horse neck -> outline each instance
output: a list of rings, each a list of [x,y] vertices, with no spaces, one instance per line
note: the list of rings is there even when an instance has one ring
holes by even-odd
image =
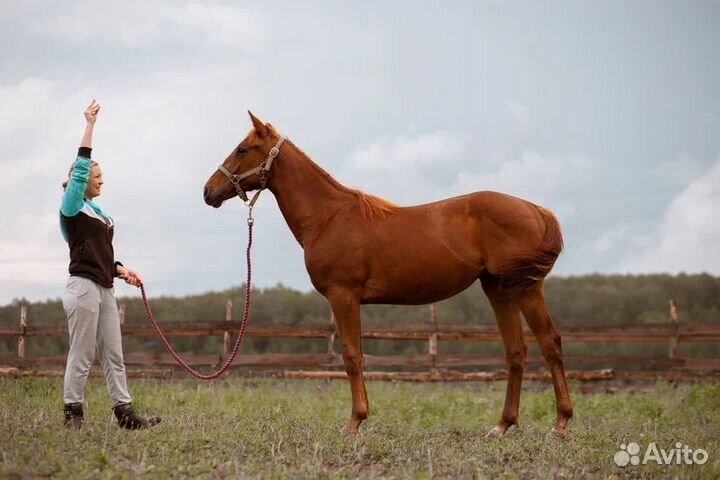
[[[353,194],[335,180],[290,142],[286,141],[281,150],[281,154],[273,165],[269,188],[275,196],[281,211],[289,227],[297,240],[301,245],[326,223],[324,222],[346,203],[354,198]]]

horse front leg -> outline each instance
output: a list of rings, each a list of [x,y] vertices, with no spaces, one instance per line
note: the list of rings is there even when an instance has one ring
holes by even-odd
[[[358,296],[345,290],[329,293],[328,297],[335,319],[343,350],[343,358],[345,367],[350,383],[352,399],[352,407],[351,416],[343,431],[348,434],[354,434],[358,433],[360,425],[367,417],[369,413],[369,405],[365,386],[363,370],[363,356],[361,342],[360,309]]]

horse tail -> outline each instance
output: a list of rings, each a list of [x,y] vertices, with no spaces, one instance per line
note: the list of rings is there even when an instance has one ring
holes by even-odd
[[[528,251],[503,265],[495,275],[499,278],[501,288],[509,290],[524,290],[543,280],[550,272],[563,248],[563,238],[559,222],[551,211],[539,206],[535,205],[545,224],[545,232],[541,243],[538,248]]]

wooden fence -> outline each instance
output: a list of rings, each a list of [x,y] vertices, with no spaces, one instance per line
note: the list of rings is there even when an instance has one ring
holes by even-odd
[[[668,356],[629,356],[565,355],[565,361],[568,377],[580,380],[641,379],[701,380],[720,381],[720,354],[702,358],[682,357],[678,355],[678,344],[689,342],[710,342],[720,347],[720,324],[679,324],[676,303],[670,300],[669,323],[648,325],[559,327],[564,344],[667,344]],[[500,334],[494,325],[448,325],[438,323],[435,306],[431,305],[429,322],[418,324],[403,324],[363,328],[363,339],[423,342],[427,344],[427,353],[411,355],[365,355],[366,378],[382,380],[437,381],[494,380],[506,378],[505,361],[502,356],[482,354],[438,354],[438,343],[443,342],[501,342]],[[326,339],[327,351],[323,353],[293,354],[269,353],[249,354],[239,353],[232,371],[245,375],[265,375],[287,378],[345,378],[342,357],[336,346],[336,330],[332,321],[325,325],[250,325],[245,335],[250,338],[302,339]],[[66,356],[27,357],[26,344],[33,337],[67,337],[67,327],[29,326],[26,308],[21,306],[19,328],[0,328],[0,338],[17,338],[17,356],[0,358],[0,373],[6,376],[61,375]],[[200,323],[162,323],[162,329],[168,337],[222,336],[223,342],[222,351],[215,354],[186,352],[182,355],[191,365],[208,369],[218,367],[229,354],[234,332],[238,331],[240,322],[234,320],[232,303],[227,301],[225,321]],[[125,351],[125,361],[130,376],[172,377],[175,361],[169,354]],[[125,308],[121,304],[120,309],[123,337],[154,337],[155,333],[149,324],[124,324]],[[529,355],[525,378],[545,380],[550,378],[540,355]],[[528,342],[535,342],[532,332],[525,331]]]

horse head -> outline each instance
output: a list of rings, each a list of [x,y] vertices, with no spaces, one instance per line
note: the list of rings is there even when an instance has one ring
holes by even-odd
[[[210,177],[206,183],[203,191],[204,199],[207,204],[216,208],[220,207],[224,201],[237,195],[247,202],[246,192],[266,188],[270,179],[270,166],[277,155],[284,138],[278,134],[270,123],[266,124],[248,111],[254,127],[233,151],[228,156],[217,170]]]

